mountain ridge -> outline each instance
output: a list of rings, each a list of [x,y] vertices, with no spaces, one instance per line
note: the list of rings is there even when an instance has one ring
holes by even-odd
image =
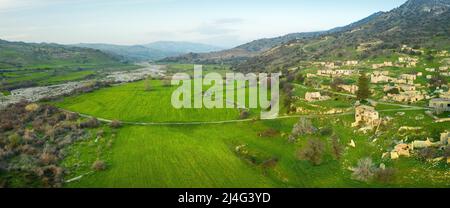
[[[281,67],[292,67],[300,61],[313,60],[313,61],[324,60],[355,59],[365,59],[370,57],[374,58],[380,55],[389,55],[392,51],[399,50],[402,45],[409,45],[415,48],[430,48],[442,50],[447,50],[450,43],[450,0],[409,0],[404,4],[390,11],[376,13],[355,23],[342,27],[336,29],[317,37],[304,40],[297,40],[279,46],[235,65],[236,69],[242,71],[265,70],[271,70]]]
[[[209,52],[217,50],[221,50],[222,48],[215,46],[205,44],[189,42],[181,41],[156,41],[158,42],[147,43],[149,44],[127,45],[108,44],[102,43],[81,43],[73,45],[72,46],[82,47],[96,49],[111,54],[121,56],[123,59],[131,61],[154,61],[168,57],[172,56],[176,56],[184,54],[191,52]]]

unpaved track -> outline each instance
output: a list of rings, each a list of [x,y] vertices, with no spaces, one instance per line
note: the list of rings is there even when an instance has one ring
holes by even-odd
[[[351,115],[355,112],[343,112],[345,113],[333,114],[322,114],[300,115],[293,115],[279,116],[275,118],[265,119],[258,119],[254,118],[250,119],[230,120],[218,121],[193,122],[130,122],[126,121],[114,120],[122,123],[122,124],[142,126],[176,126],[199,125],[208,125],[219,124],[238,123],[251,122],[255,121],[268,120],[277,120],[295,118],[306,118],[329,117],[333,117]],[[87,118],[95,118],[101,122],[110,123],[114,122],[112,120],[93,116],[67,110],[61,109],[62,111],[71,113],[75,113],[82,117]],[[407,111],[423,110],[423,108],[401,108],[397,109],[392,109],[380,110],[377,112]]]
[[[121,122],[122,124],[144,126],[175,126],[198,125],[206,125],[236,123],[240,123],[256,121],[261,120],[276,120],[294,118],[307,118],[328,117],[332,117],[350,115],[354,114],[353,110],[352,112],[347,112],[336,114],[322,114],[300,115],[293,115],[279,116],[274,118],[266,119],[258,119],[254,118],[248,119],[226,120],[222,121],[208,121],[200,122],[202,121],[194,122],[134,122],[115,120]],[[380,110],[377,112],[409,111],[426,110],[430,108],[423,107],[400,104],[384,102],[375,101],[375,102],[387,105],[396,106],[401,108],[395,109],[390,109]],[[64,109],[60,110],[71,113],[75,113],[85,118],[95,118],[102,122],[108,123],[112,123],[114,121],[109,119],[97,117],[89,115],[71,111]],[[355,95],[343,93],[335,92],[327,90],[319,89],[315,89],[317,90],[326,91],[335,94],[351,97],[356,97]],[[306,86],[298,84],[293,84],[303,88],[307,88]],[[207,97],[212,95],[206,94]],[[231,101],[226,100],[230,103]]]

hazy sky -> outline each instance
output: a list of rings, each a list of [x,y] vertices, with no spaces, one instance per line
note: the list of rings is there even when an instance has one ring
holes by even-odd
[[[90,43],[138,44],[164,40],[199,42],[221,46],[233,46],[260,38],[273,37],[295,32],[317,31],[345,25],[363,18],[377,11],[387,11],[401,5],[407,0],[237,0],[96,0],[0,0],[0,39],[33,42],[53,42],[66,44],[83,42]]]

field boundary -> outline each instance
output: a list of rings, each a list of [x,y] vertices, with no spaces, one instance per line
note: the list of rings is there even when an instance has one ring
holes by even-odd
[[[328,117],[345,116],[354,114],[354,111],[335,114],[322,114],[300,115],[289,115],[274,117],[276,118],[262,119],[257,118],[245,119],[228,120],[220,121],[214,121],[180,122],[133,122],[116,120],[112,120],[85,114],[64,109],[59,109],[68,113],[74,113],[84,118],[95,118],[100,121],[106,123],[111,123],[115,121],[119,121],[120,123],[129,125],[148,126],[175,126],[198,125],[210,125],[219,124],[236,123],[240,123],[258,121],[277,120],[295,118],[307,118]],[[423,110],[428,109],[421,107],[409,107],[411,108],[388,109],[383,110],[379,110],[379,112],[406,111],[410,111]]]

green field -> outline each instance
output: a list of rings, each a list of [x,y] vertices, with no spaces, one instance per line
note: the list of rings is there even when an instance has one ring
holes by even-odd
[[[119,120],[129,122],[184,122],[189,121],[193,122],[197,121],[217,121],[234,120],[239,118],[239,109],[193,109],[176,109],[172,107],[171,102],[172,92],[178,87],[174,86],[164,86],[160,80],[153,80],[149,83],[152,89],[148,91],[145,90],[145,81],[128,84],[106,89],[102,89],[94,93],[85,94],[75,97],[65,98],[64,102],[55,104],[58,106],[69,110],[112,120]],[[236,94],[245,91],[243,89],[236,90]],[[208,86],[205,86],[204,90],[208,90]]]
[[[101,77],[108,72],[116,70],[131,70],[139,68],[139,66],[132,65],[108,64],[100,64],[83,65],[73,66],[69,65],[45,66],[33,66],[26,68],[4,69],[0,69],[0,90],[4,91],[27,87],[59,84],[71,81],[76,81]]]
[[[423,136],[436,137],[437,133],[447,128],[445,124],[433,124],[428,116],[418,122],[413,115],[421,115],[422,111],[408,111],[401,117],[390,111],[381,115],[393,117],[392,125],[388,126],[376,142],[372,142],[371,136],[358,133],[348,126],[354,121],[353,115],[337,116],[325,116],[313,118],[313,125],[321,129],[328,127],[338,136],[345,147],[343,158],[338,161],[333,159],[330,152],[330,135],[318,134],[303,136],[295,144],[287,142],[287,137],[298,118],[293,118],[264,121],[251,121],[221,124],[188,125],[184,126],[170,125],[164,126],[154,125],[126,125],[118,130],[104,126],[100,128],[109,133],[103,137],[79,142],[70,148],[68,157],[62,163],[69,171],[66,179],[89,173],[78,181],[67,183],[66,187],[450,187],[450,179],[447,165],[437,165],[423,162],[413,158],[402,158],[396,161],[381,159],[381,154],[392,146],[397,129],[403,125],[423,125],[430,132]],[[236,119],[238,113],[233,110],[211,109],[192,110],[175,110],[167,103],[174,88],[159,86],[157,81],[153,81],[154,90],[147,92],[142,90],[143,82],[132,83],[100,90],[95,92],[67,98],[55,104],[63,108],[103,118],[118,119],[128,121],[162,122],[175,121],[208,121]],[[378,166],[381,162],[397,169],[395,180],[388,183],[369,182],[365,183],[352,180],[350,169],[363,157],[371,157]],[[297,149],[303,146],[308,138],[317,138],[325,141],[327,145],[322,164],[316,167],[308,162],[296,158]],[[91,173],[90,165],[97,157],[107,161],[107,171]],[[267,169],[261,164],[273,158],[277,159],[276,165]],[[244,145],[250,156],[241,155],[236,152],[236,147]],[[265,130],[274,130],[277,134],[269,136],[260,136]],[[346,146],[353,138],[356,144],[356,148]]]

